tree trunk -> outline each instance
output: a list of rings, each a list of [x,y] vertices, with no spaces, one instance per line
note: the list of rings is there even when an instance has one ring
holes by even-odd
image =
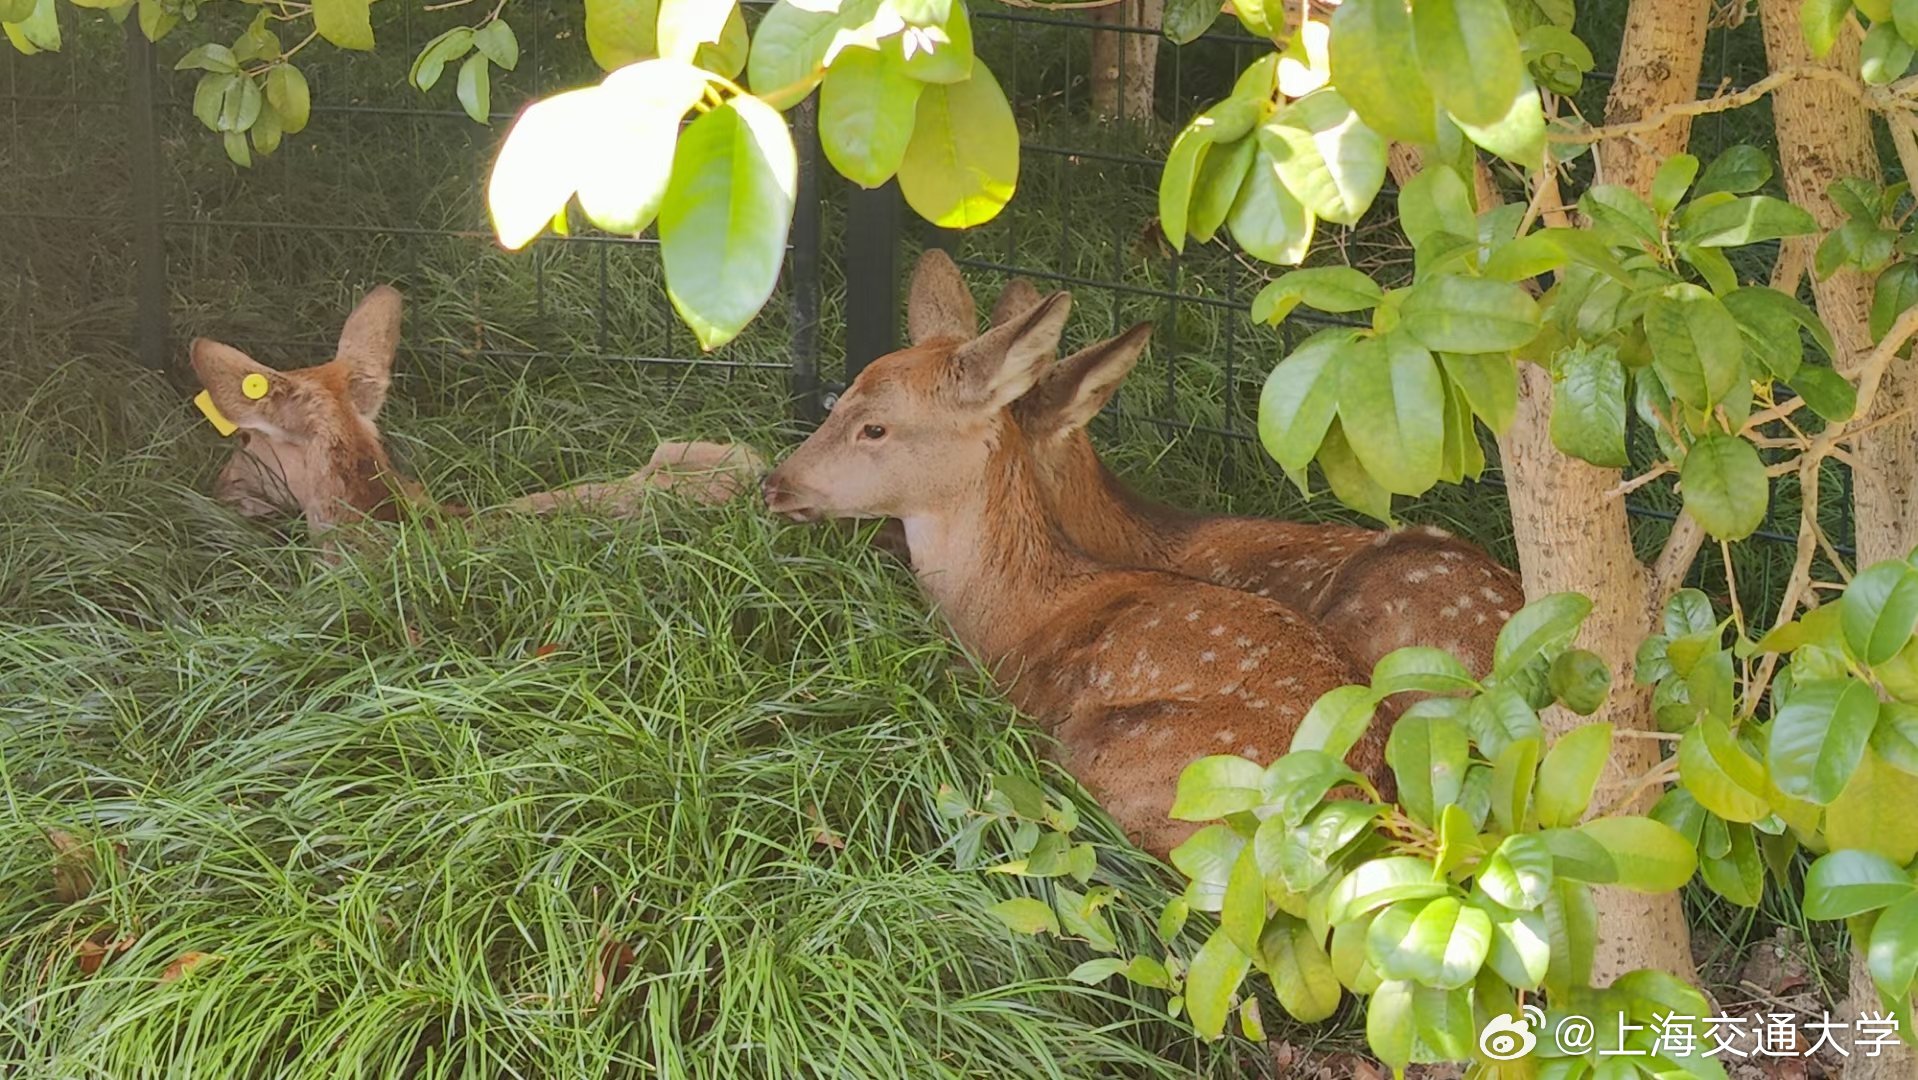
[[[1122,0],[1093,10],[1094,22],[1110,26],[1145,28],[1154,32],[1099,30],[1092,35],[1090,84],[1093,113],[1102,120],[1120,119],[1136,122],[1151,119],[1153,112],[1156,69],[1160,39],[1158,35],[1164,0]]]
[[[1797,79],[1780,87],[1773,95],[1773,112],[1788,196],[1815,216],[1822,232],[1841,224],[1845,217],[1825,193],[1833,180],[1850,177],[1882,179],[1869,112],[1837,85]],[[1870,430],[1855,444],[1853,471],[1858,561],[1861,565],[1902,556],[1918,543],[1918,523],[1913,520],[1913,484],[1918,481],[1918,440],[1910,415]],[[1839,354],[1832,359],[1840,371],[1852,372],[1872,346],[1868,320],[1873,286],[1868,276],[1849,269],[1812,284],[1819,314],[1832,333]],[[1798,16],[1799,0],[1759,0],[1768,64],[1774,71],[1820,63],[1853,74],[1859,68],[1859,46],[1855,35],[1840,33],[1837,46],[1823,62],[1813,59],[1803,39]],[[1902,1046],[1875,1059],[1855,1055],[1846,1061],[1847,1080],[1885,1080],[1918,1077],[1918,1056]],[[1874,419],[1902,411],[1917,397],[1909,364],[1894,364],[1881,384],[1874,406]],[[1854,948],[1849,982],[1850,1022],[1863,1010],[1877,1009],[1877,995],[1860,954]],[[1901,139],[1901,153],[1911,145],[1908,136]]]
[[[1663,603],[1634,551],[1623,501],[1609,495],[1620,474],[1572,459],[1554,448],[1548,435],[1553,382],[1546,368],[1522,364],[1520,414],[1501,447],[1526,593],[1532,598],[1561,590],[1590,595],[1595,605],[1580,641],[1604,658],[1615,672],[1615,696],[1595,719],[1609,721],[1621,732],[1652,729],[1648,695],[1636,688],[1633,677],[1634,651],[1647,630],[1648,613]],[[1607,106],[1607,123],[1636,119],[1696,96],[1711,0],[1633,0],[1627,17],[1615,84]],[[1598,895],[1599,950],[1592,978],[1601,985],[1630,970],[1649,966],[1694,979],[1688,927],[1677,894],[1650,896],[1603,888]],[[1596,148],[1601,179],[1647,193],[1660,161],[1687,146],[1690,121],[1681,118],[1635,140],[1608,140]],[[1615,792],[1658,762],[1658,747],[1652,740],[1620,738],[1602,786]],[[1546,719],[1554,734],[1582,720],[1556,711]],[[1647,811],[1658,793],[1649,790],[1624,811]]]

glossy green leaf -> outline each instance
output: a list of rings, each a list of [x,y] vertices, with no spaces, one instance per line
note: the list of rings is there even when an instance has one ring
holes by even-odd
[[[1367,1003],[1366,1028],[1367,1043],[1374,1055],[1400,1073],[1412,1060],[1417,1024],[1414,1008],[1415,984],[1405,980],[1390,980],[1379,985]]]
[[[1338,411],[1351,448],[1368,475],[1387,491],[1403,494],[1421,494],[1437,482],[1444,437],[1444,387],[1432,354],[1405,334],[1391,333],[1382,337],[1358,340],[1340,351],[1339,361]]]
[[[1430,350],[1455,353],[1501,352],[1525,346],[1537,336],[1542,318],[1536,301],[1521,287],[1511,283],[1447,274],[1421,281],[1408,292],[1400,310],[1404,327]]]
[[[1317,1023],[1330,1017],[1337,1009],[1341,996],[1341,987],[1326,950],[1304,921],[1280,914],[1270,922],[1259,944],[1259,966],[1268,974],[1280,1003],[1293,1018],[1305,1023]]]
[[[1887,807],[1910,806],[1918,789],[1910,775],[1889,765],[1868,747],[1839,796],[1824,808],[1823,838],[1830,849],[1858,849],[1882,855],[1903,866],[1918,858],[1918,815],[1887,812]]]
[[[477,123],[487,123],[490,116],[490,70],[488,58],[483,53],[475,53],[462,64],[457,79],[457,97],[467,115]]]
[[[670,180],[658,216],[669,297],[705,349],[717,348],[738,334],[770,297],[783,264],[796,184],[797,161],[791,137],[778,111],[751,97],[739,97],[695,119],[681,134]]]
[[[1821,59],[1828,55],[1839,35],[1852,8],[1852,0],[1803,0],[1800,9],[1800,27],[1814,57]]]
[[[1414,41],[1411,12],[1406,0],[1355,0],[1338,5],[1332,17],[1328,60],[1333,82],[1368,126],[1390,140],[1428,145],[1436,141],[1436,104],[1423,79]]]
[[[1874,86],[1887,85],[1903,77],[1910,68],[1914,54],[1913,46],[1902,37],[1892,23],[1882,21],[1873,23],[1866,33],[1860,52],[1861,74],[1866,84]]]
[[[1839,601],[1841,625],[1850,654],[1868,665],[1880,664],[1897,655],[1912,639],[1914,629],[1918,627],[1918,568],[1903,560],[1887,560],[1860,571],[1843,593]]]
[[[1267,262],[1280,265],[1295,265],[1302,261],[1309,249],[1317,218],[1283,184],[1270,154],[1261,146],[1227,219],[1227,225],[1235,242],[1250,255]]]
[[[1421,71],[1439,104],[1463,121],[1474,124],[1493,124],[1506,114],[1524,76],[1524,67],[1516,36],[1503,0],[1421,0],[1413,6],[1412,20],[1418,67],[1409,70]]]
[[[1204,35],[1220,17],[1221,6],[1213,0],[1165,0],[1161,23],[1165,36],[1175,44],[1187,44]]]
[[[1186,1007],[1193,1024],[1201,1036],[1214,1039],[1223,1033],[1233,997],[1250,969],[1251,958],[1234,945],[1222,930],[1214,933],[1192,958],[1185,980]]]
[[[1203,154],[1197,175],[1193,182],[1186,218],[1186,230],[1191,238],[1203,243],[1213,240],[1226,221],[1258,154],[1258,140],[1248,136],[1226,145],[1213,147]]]
[[[1669,215],[1682,201],[1699,173],[1700,163],[1696,156],[1681,152],[1670,156],[1661,163],[1653,179],[1651,195],[1654,211],[1661,216]]]
[[[1574,825],[1588,807],[1599,776],[1610,757],[1613,727],[1606,723],[1590,723],[1567,731],[1552,744],[1542,760],[1534,796],[1537,820],[1545,828]]]
[[[1536,736],[1512,740],[1497,752],[1493,769],[1491,790],[1492,814],[1500,829],[1508,833],[1516,832],[1526,819],[1541,751],[1541,739]]]
[[[1422,247],[1433,237],[1443,234],[1466,238],[1476,235],[1477,226],[1471,191],[1459,173],[1445,165],[1428,165],[1402,187],[1399,197],[1400,226],[1415,247]]]
[[[1266,451],[1287,470],[1296,472],[1304,469],[1317,454],[1338,409],[1341,356],[1352,347],[1355,338],[1351,331],[1324,331],[1302,344],[1276,366],[1264,385],[1259,404],[1259,434]]]
[[[994,219],[1010,198],[1017,184],[1019,164],[1018,132],[1008,102],[986,64],[975,62],[971,78],[951,85],[927,84],[919,96],[911,139],[897,173],[903,197],[924,219],[943,228],[970,228]]]
[[[1684,231],[1687,242],[1708,248],[1738,246],[1789,237],[1806,235],[1817,231],[1817,223],[1807,211],[1782,200],[1766,196],[1750,196],[1714,206],[1702,212],[1688,223]]]
[[[805,98],[822,79],[827,56],[844,25],[840,12],[829,9],[816,10],[785,0],[779,0],[764,12],[752,36],[746,70],[748,83],[754,93],[778,109],[789,108]],[[608,0],[588,0],[588,37],[593,40],[593,5]],[[599,59],[601,46],[595,45],[594,56]],[[638,0],[647,5],[657,0]],[[647,52],[653,48],[648,39]]]
[[[1721,192],[1742,195],[1760,189],[1771,179],[1774,170],[1770,156],[1757,147],[1747,144],[1737,144],[1720,153],[1705,169],[1694,188],[1695,198]]]
[[[1367,275],[1351,267],[1329,266],[1290,271],[1269,283],[1254,297],[1250,314],[1255,321],[1277,326],[1299,304],[1322,311],[1344,313],[1366,310],[1377,306],[1384,298],[1383,290]]]
[[[1646,308],[1644,324],[1655,367],[1676,398],[1698,408],[1707,408],[1723,400],[1744,375],[1741,340],[1736,322],[1720,300],[1696,285],[1682,284],[1669,287],[1653,299]]]
[[[1500,117],[1489,124],[1474,124],[1454,116],[1459,129],[1472,143],[1525,170],[1533,171],[1543,166],[1547,139],[1547,126],[1541,98],[1529,74],[1522,74],[1519,86]]]
[[[1737,323],[1748,351],[1766,371],[1776,378],[1788,380],[1798,371],[1804,352],[1800,329],[1804,317],[1817,318],[1808,312],[1801,314],[1793,308],[1803,308],[1802,303],[1773,289],[1757,286],[1732,290],[1719,298]]]
[[[1345,505],[1385,522],[1391,522],[1392,495],[1373,478],[1358,461],[1339,423],[1335,420],[1327,431],[1317,459],[1333,494]]]
[[[1790,386],[1820,418],[1833,422],[1847,420],[1855,413],[1857,400],[1856,389],[1850,382],[1830,368],[1806,363],[1790,378]]]
[[[899,170],[912,137],[919,96],[925,84],[909,76],[888,52],[849,48],[835,61],[821,84],[817,123],[823,153],[840,173],[865,188],[876,188],[892,178]]]
[[[1756,907],[1763,897],[1764,865],[1756,844],[1755,831],[1749,824],[1731,824],[1727,826],[1730,849],[1724,856],[1701,855],[1698,867],[1699,875],[1710,888],[1732,902],[1748,908]]]
[[[1433,647],[1410,646],[1398,649],[1380,658],[1372,671],[1371,686],[1374,693],[1384,695],[1410,691],[1444,694],[1475,690],[1478,685],[1463,664],[1449,652]]]
[[[1316,90],[1281,109],[1257,131],[1260,145],[1275,164],[1282,184],[1310,211],[1321,219],[1347,225],[1356,224],[1381,189],[1386,171],[1386,142],[1362,122],[1344,98],[1331,88]]]
[[[1551,594],[1529,603],[1514,615],[1499,632],[1494,649],[1494,673],[1501,679],[1511,678],[1538,656],[1569,643],[1591,609],[1591,601],[1582,595],[1570,592]]]
[[[1326,921],[1333,925],[1344,923],[1384,906],[1404,900],[1427,899],[1447,894],[1452,889],[1445,882],[1434,880],[1434,865],[1425,859],[1406,856],[1391,856],[1371,860],[1353,869],[1335,885],[1327,899]]]
[[[1349,685],[1332,689],[1316,700],[1295,732],[1289,747],[1290,751],[1320,750],[1336,758],[1343,758],[1357,742],[1372,721],[1381,694],[1365,686]]]
[[[475,35],[470,27],[456,27],[429,42],[421,51],[415,60],[409,73],[409,82],[422,91],[430,90],[438,83],[446,64],[465,56],[472,48]]]
[[[1450,381],[1462,391],[1474,414],[1496,434],[1504,434],[1516,417],[1518,390],[1517,365],[1508,355],[1494,353],[1472,354],[1441,352],[1438,356],[1443,370]]]
[[[1580,826],[1580,831],[1599,842],[1613,858],[1618,870],[1617,885],[1640,892],[1657,893],[1675,891],[1691,878],[1697,866],[1696,852],[1683,836],[1669,826],[1647,817],[1599,817]],[[1542,780],[1541,793],[1547,790]]]
[[[988,909],[1015,932],[1030,935],[1049,932],[1057,935],[1060,930],[1058,919],[1051,908],[1041,901],[1028,897],[1019,897],[999,902]]]
[[[1918,976],[1918,893],[1892,903],[1881,913],[1873,926],[1867,951],[1867,963],[1874,982],[1882,996],[1893,999],[1903,999],[1910,996],[1914,978]]]
[[[1680,781],[1701,806],[1722,818],[1735,822],[1753,822],[1768,816],[1772,810],[1765,793],[1767,787],[1763,764],[1743,749],[1721,719],[1705,715],[1680,741],[1678,755]]]
[[[473,44],[495,65],[509,72],[517,67],[519,56],[519,45],[517,37],[509,24],[502,19],[496,18],[474,33]]]
[[[1918,304],[1918,264],[1903,262],[1892,265],[1880,274],[1874,284],[1873,302],[1869,318],[1869,330],[1873,341],[1881,340],[1888,333],[1898,316]]]
[[[1174,801],[1168,815],[1177,820],[1209,821],[1254,808],[1266,801],[1261,791],[1265,770],[1263,766],[1245,758],[1227,755],[1215,755],[1201,758],[1187,765],[1180,774]]]
[[[1536,835],[1516,834],[1507,837],[1480,867],[1476,875],[1477,884],[1493,901],[1512,911],[1530,911],[1543,903],[1548,894],[1553,880],[1553,857],[1549,848]]]
[[[1546,918],[1540,911],[1526,911],[1493,918],[1492,923],[1492,939],[1486,962],[1495,973],[1515,989],[1535,990],[1545,979],[1550,968],[1551,946]]]
[[[1803,912],[1811,919],[1828,920],[1848,918],[1909,900],[1914,895],[1914,884],[1907,873],[1884,856],[1860,850],[1839,850],[1815,859],[1805,875]]]
[[[1169,853],[1170,862],[1191,882],[1187,894],[1192,907],[1200,911],[1215,912],[1221,909],[1230,875],[1247,841],[1226,825],[1210,825],[1199,830]]]
[[[1809,680],[1797,683],[1772,722],[1768,743],[1768,762],[1772,781],[1783,794],[1819,805],[1829,804],[1839,795],[1859,765],[1878,715],[1878,698],[1869,684],[1850,679]]]
[[[1589,348],[1580,346],[1561,352],[1552,364],[1555,382],[1549,431],[1554,446],[1566,454],[1600,466],[1622,467],[1628,464],[1625,442],[1625,409],[1626,373],[1613,346]]]
[[[312,0],[312,11],[315,29],[321,37],[337,47],[352,50],[371,50],[375,43],[370,21],[370,0]]]
[[[1870,742],[1872,749],[1889,765],[1908,774],[1918,776],[1918,705],[1900,701],[1881,704],[1879,720],[1874,729]]]
[[[1550,895],[1540,909],[1550,947],[1550,960],[1544,983],[1547,991],[1556,1001],[1568,997],[1572,988],[1586,985],[1590,980],[1597,939],[1597,912],[1588,886],[1561,878],[1553,883]]]
[[[1750,535],[1762,524],[1769,501],[1769,480],[1756,448],[1743,438],[1714,432],[1694,442],[1681,467],[1680,476],[1685,508],[1715,539],[1738,540]]]
[[[1441,808],[1458,800],[1469,761],[1468,738],[1463,726],[1455,719],[1407,713],[1393,728],[1388,738],[1385,756],[1397,779],[1400,805],[1413,817],[1428,824],[1437,822]]]
[[[1469,984],[1483,965],[1492,942],[1491,918],[1481,909],[1464,905],[1456,896],[1442,896],[1425,901],[1404,901],[1389,907],[1374,920],[1368,933],[1367,950],[1369,959],[1386,979],[1406,979],[1441,989],[1453,989]]]

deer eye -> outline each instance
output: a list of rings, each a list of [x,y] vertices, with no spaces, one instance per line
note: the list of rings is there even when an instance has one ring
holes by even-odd
[[[883,425],[875,424],[865,424],[859,432],[859,438],[868,441],[876,441],[884,439],[887,434],[887,430]]]

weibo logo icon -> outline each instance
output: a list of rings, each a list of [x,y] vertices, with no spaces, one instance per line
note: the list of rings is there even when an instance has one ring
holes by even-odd
[[[1522,1008],[1522,1016],[1517,1017],[1507,1014],[1494,1017],[1482,1031],[1479,1043],[1480,1052],[1490,1060],[1507,1061],[1522,1057],[1532,1052],[1538,1042],[1532,1028],[1544,1025],[1546,1018],[1544,1012],[1537,1005],[1527,1004]]]

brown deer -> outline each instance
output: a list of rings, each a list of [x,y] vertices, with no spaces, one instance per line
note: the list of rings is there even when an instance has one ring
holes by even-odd
[[[252,519],[300,513],[316,534],[357,519],[395,520],[404,507],[466,517],[467,508],[433,501],[418,483],[396,470],[386,452],[376,421],[386,397],[400,337],[404,298],[389,285],[371,290],[347,319],[333,359],[311,367],[281,372],[258,362],[232,346],[200,337],[190,344],[190,361],[203,390],[196,402],[221,434],[238,434],[241,442],[215,480],[214,495]],[[670,442],[660,444],[647,466],[624,480],[589,484],[527,496],[506,505],[503,509],[535,513],[574,508],[630,515],[647,492],[672,488],[707,502],[722,502],[748,487],[765,469],[755,454],[744,446]]]
[[[958,638],[992,673],[1018,707],[1055,733],[1062,764],[1087,787],[1136,843],[1163,856],[1194,827],[1167,819],[1182,768],[1199,757],[1224,753],[1268,761],[1282,754],[1310,705],[1323,693],[1358,679],[1360,672],[1316,622],[1275,601],[1162,571],[1106,567],[1077,551],[1049,521],[1028,439],[1009,410],[1051,363],[1071,302],[1057,294],[978,337],[971,313],[935,276],[914,275],[910,347],[881,358],[860,373],[822,425],[765,480],[768,508],[795,520],[890,517],[902,520],[914,571]],[[1376,780],[1382,776],[1383,728],[1374,724],[1349,759]]]
[[[1054,365],[1015,407],[1014,415],[1029,439],[1040,485],[1053,518],[1074,546],[1104,562],[1169,570],[1274,599],[1317,617],[1366,671],[1394,649],[1416,645],[1440,648],[1458,657],[1478,677],[1489,673],[1497,632],[1524,601],[1518,577],[1479,548],[1432,527],[1379,531],[1349,526],[1191,513],[1146,499],[1130,489],[1102,463],[1085,430],[1140,358],[1152,329],[1143,324],[1081,351]],[[970,298],[954,265],[942,255],[931,255],[926,272],[941,279],[942,304],[961,307],[960,319],[972,317],[958,297]],[[1007,285],[991,315],[996,326],[1041,301],[1033,286],[1019,278]]]

